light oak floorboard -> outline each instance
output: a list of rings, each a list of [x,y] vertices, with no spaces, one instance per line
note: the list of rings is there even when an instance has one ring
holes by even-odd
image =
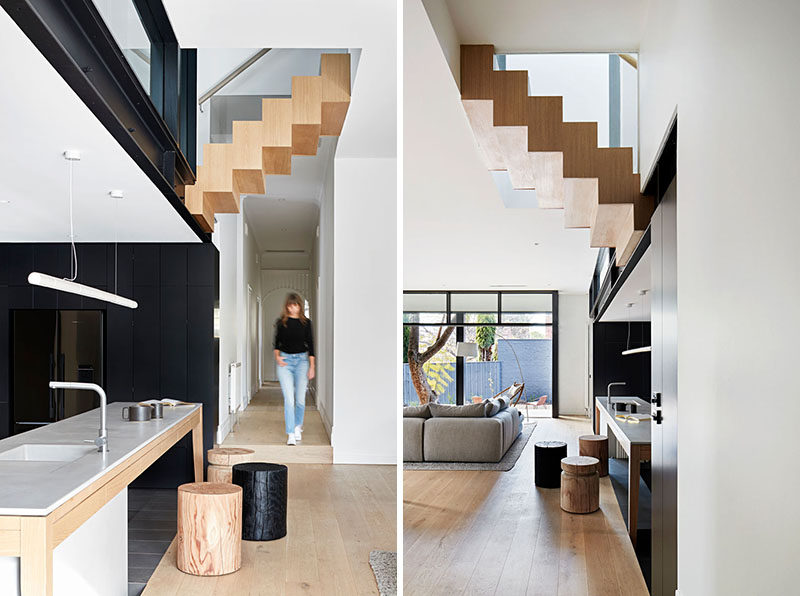
[[[515,467],[509,472],[473,471],[404,471],[404,594],[429,596],[457,594],[510,594],[587,596],[614,595],[646,596],[648,592],[609,479],[602,478],[600,484],[600,510],[586,516],[561,511],[559,490],[536,488],[533,482],[533,444],[542,440],[562,440],[567,442],[569,455],[578,455],[578,436],[591,433],[589,418],[563,417],[555,420],[541,420]]]
[[[333,464],[333,455],[332,448],[319,411],[315,408],[312,397],[308,396],[304,418],[304,430],[301,441],[295,446],[286,445],[287,436],[285,431],[283,399],[279,385],[275,383],[266,383],[254,396],[244,412],[240,413],[238,422],[220,446],[227,447],[242,447],[255,450],[254,460],[288,464],[292,463]]]
[[[377,585],[369,563],[370,550],[396,550],[396,468],[392,466],[289,464],[289,491],[287,535],[284,539],[266,542],[242,541],[242,566],[239,571],[219,577],[197,577],[182,573],[175,566],[176,542],[172,543],[143,592],[144,596],[175,596],[187,594],[204,594],[210,596],[266,596],[304,594],[332,595],[377,594]]]

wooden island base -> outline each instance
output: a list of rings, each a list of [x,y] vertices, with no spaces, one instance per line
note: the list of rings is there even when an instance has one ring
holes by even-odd
[[[22,596],[53,596],[53,550],[78,528],[125,488],[169,449],[187,434],[192,433],[194,473],[196,482],[203,482],[203,470],[202,408],[198,408],[170,429],[69,499],[46,516],[26,516],[6,515],[0,516],[0,556],[20,557],[20,587]]]

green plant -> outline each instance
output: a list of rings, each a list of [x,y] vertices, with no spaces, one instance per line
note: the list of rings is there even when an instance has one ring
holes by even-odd
[[[476,328],[476,343],[478,344],[480,361],[488,361],[492,360],[492,348],[495,342],[496,326],[480,326]],[[477,323],[493,323],[493,316],[485,314],[479,314],[477,318]]]

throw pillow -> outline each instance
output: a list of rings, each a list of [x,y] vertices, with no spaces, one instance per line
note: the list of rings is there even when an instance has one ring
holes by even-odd
[[[507,394],[503,394],[499,396],[496,399],[499,404],[499,410],[501,411],[509,407],[510,399]]]
[[[500,402],[496,399],[492,398],[485,401],[485,417],[492,417],[500,411]]]
[[[477,403],[459,406],[447,404],[430,404],[430,412],[433,417],[484,417],[486,408],[485,403]]]
[[[416,418],[426,418],[426,419],[431,417],[430,408],[429,404],[423,404],[425,405],[413,406],[405,406],[403,409],[403,417]]]

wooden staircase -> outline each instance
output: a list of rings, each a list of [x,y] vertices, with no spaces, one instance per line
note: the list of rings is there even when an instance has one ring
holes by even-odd
[[[489,170],[507,170],[513,189],[535,189],[539,208],[564,208],[566,228],[591,228],[590,241],[592,247],[615,247],[617,266],[626,265],[649,222],[654,209],[652,198],[641,195],[639,174],[633,174],[633,148],[597,148],[597,122],[563,122],[562,97],[529,97],[527,71],[493,71],[494,45],[461,45],[461,87],[462,101],[485,164]]]
[[[320,76],[296,76],[292,78],[292,94],[290,98],[262,98],[262,119],[258,121],[233,121],[233,143],[212,143],[204,145],[203,158],[205,164],[197,166],[196,184],[185,188],[185,205],[207,233],[213,231],[215,213],[239,213],[241,194],[262,194],[266,192],[265,177],[271,175],[290,175],[292,167],[291,157],[295,155],[316,155],[320,136],[336,136],[340,134],[350,101],[350,54],[321,54]]]

